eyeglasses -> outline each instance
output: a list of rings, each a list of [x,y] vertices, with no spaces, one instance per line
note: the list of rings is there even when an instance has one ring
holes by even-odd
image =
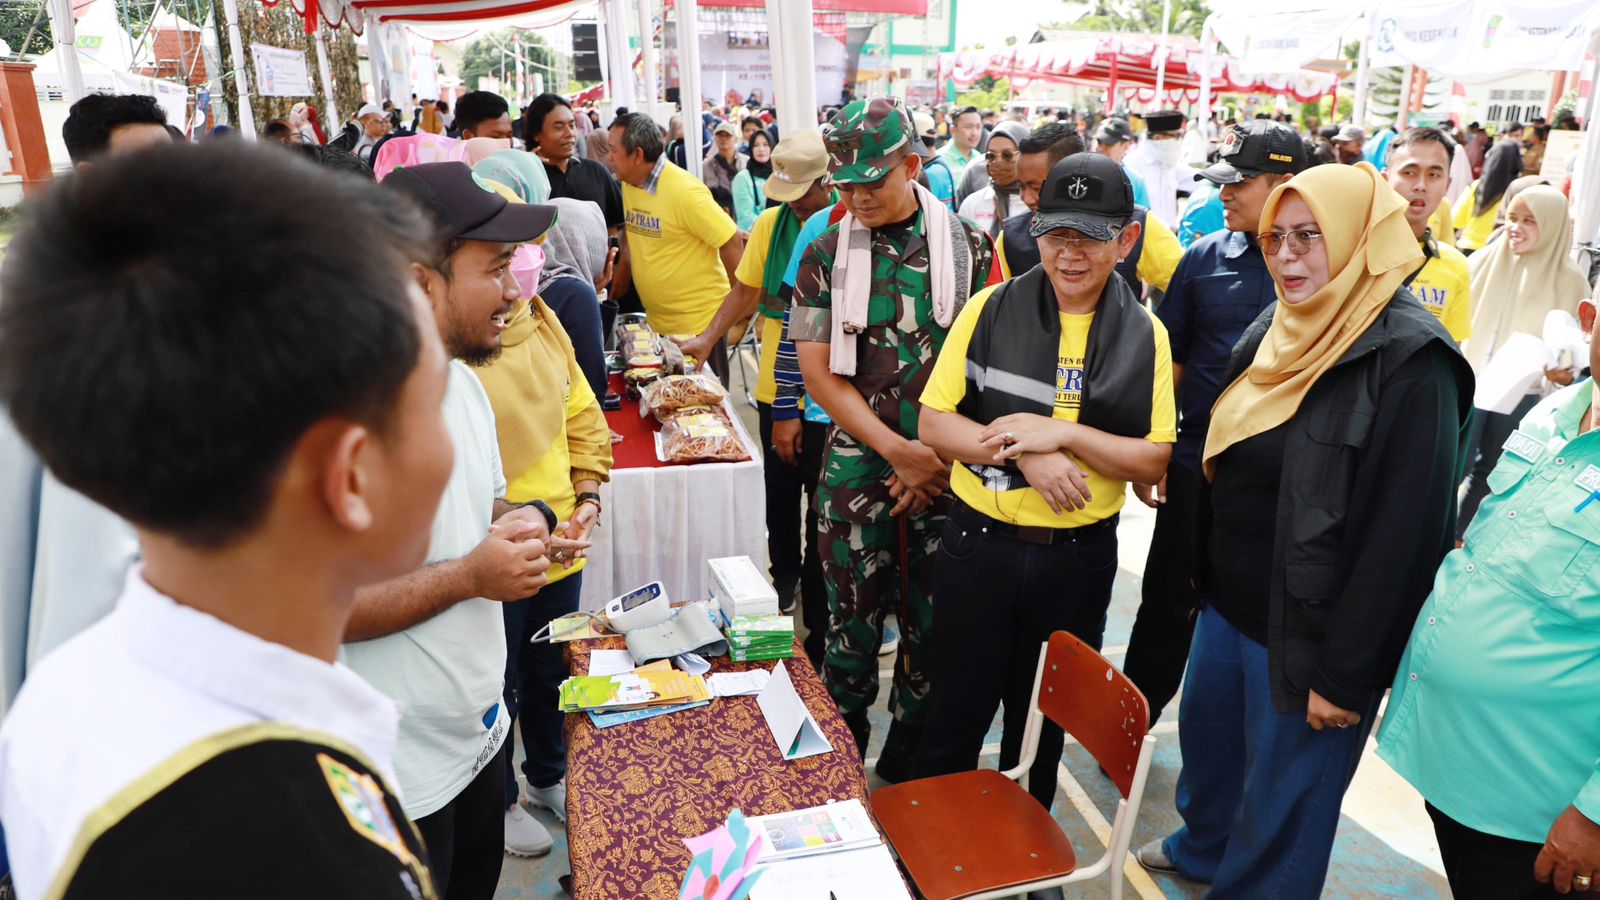
[[[1264,255],[1270,257],[1278,255],[1286,242],[1295,255],[1306,255],[1324,237],[1320,231],[1303,229],[1285,233],[1275,232],[1257,234]]]
[[[1117,240],[1123,229],[1119,227],[1111,227],[1112,234],[1109,239],[1103,240],[1080,236],[1072,236],[1050,232],[1040,235],[1037,239],[1042,250],[1047,247],[1057,252],[1069,249],[1082,252],[1090,251],[1101,248]]]
[[[1002,161],[1009,163],[1013,161],[1021,154],[1016,151],[988,151],[984,154],[987,162]]]

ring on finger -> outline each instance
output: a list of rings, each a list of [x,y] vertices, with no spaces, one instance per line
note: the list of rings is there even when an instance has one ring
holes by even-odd
[[[1585,891],[1589,890],[1592,884],[1592,880],[1590,876],[1581,874],[1573,876],[1572,883],[1573,888],[1579,891]]]

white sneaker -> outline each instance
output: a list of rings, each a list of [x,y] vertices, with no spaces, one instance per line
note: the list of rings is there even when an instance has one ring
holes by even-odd
[[[517,857],[538,857],[550,853],[553,845],[553,838],[545,826],[533,817],[518,803],[506,811],[504,844],[505,852]]]
[[[567,793],[564,779],[553,786],[545,788],[538,788],[528,785],[525,792],[526,802],[532,807],[541,807],[550,811],[561,822],[566,823],[566,805]]]
[[[891,656],[897,652],[900,642],[900,634],[895,625],[886,622],[883,627],[880,646],[878,656]]]
[[[1138,862],[1147,870],[1164,873],[1177,872],[1177,867],[1168,857],[1164,849],[1164,838],[1157,838],[1139,848],[1135,855]]]

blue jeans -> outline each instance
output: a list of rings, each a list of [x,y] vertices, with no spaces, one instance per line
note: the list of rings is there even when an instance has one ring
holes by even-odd
[[[1274,707],[1270,692],[1267,648],[1241,633],[1209,606],[1199,616],[1188,665],[1188,674],[1181,700],[1179,739],[1184,763],[1177,787],[1176,804],[1185,824],[1162,845],[1184,878],[1213,884],[1211,898],[1317,898],[1321,892],[1339,819],[1341,799],[1353,776],[1377,708],[1378,694],[1360,712],[1360,725],[1315,731],[1307,724],[1304,708],[1283,714]]]
[[[582,571],[544,588],[533,597],[503,605],[507,645],[507,663],[504,698],[509,716],[518,723],[526,756],[522,771],[531,787],[549,787],[559,782],[566,774],[564,715],[558,707],[558,689],[567,674],[563,643],[530,643],[528,639],[553,619],[578,610]],[[506,807],[516,804],[519,790],[510,746],[504,754]]]

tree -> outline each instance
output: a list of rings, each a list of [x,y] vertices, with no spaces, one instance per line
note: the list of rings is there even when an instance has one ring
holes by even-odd
[[[486,34],[469,45],[463,54],[460,70],[461,77],[469,90],[478,90],[480,77],[487,75],[499,76],[503,66],[508,75],[515,72],[516,37],[512,29],[503,29]],[[536,71],[545,71],[547,83],[550,74],[547,68],[554,64],[555,57],[544,38],[531,32],[523,32],[522,39],[524,60]]]
[[[1069,26],[1079,30],[1096,31],[1160,33],[1162,29],[1163,0],[1095,0],[1088,14]],[[1209,10],[1204,0],[1171,0],[1170,33],[1199,38]]]
[[[43,2],[0,3],[0,40],[4,40],[14,54],[43,54],[51,48],[51,35],[48,15],[43,10]],[[33,34],[31,40],[27,37],[31,27]],[[27,40],[27,47],[22,45]]]
[[[956,99],[956,108],[971,106],[983,111],[1002,111],[1010,98],[1010,83],[1008,78],[995,78],[985,75],[966,91],[959,92]]]

